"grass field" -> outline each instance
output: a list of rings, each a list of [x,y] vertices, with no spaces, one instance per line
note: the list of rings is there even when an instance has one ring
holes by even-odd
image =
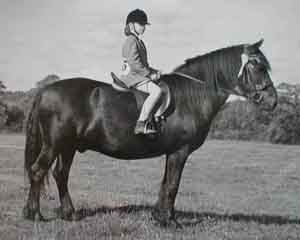
[[[156,199],[164,167],[164,157],[152,159],[135,161],[119,161],[94,152],[87,152],[83,154],[77,154],[71,170],[70,183],[70,191],[75,207],[85,217],[81,220],[76,222],[67,222],[56,218],[56,213],[59,203],[56,186],[52,179],[48,192],[41,201],[42,214],[51,221],[35,223],[22,219],[22,209],[27,197],[28,185],[24,180],[23,163],[23,156],[24,136],[18,135],[0,135],[0,240],[21,239],[165,239],[300,239],[300,146],[273,145],[265,143],[255,143],[232,141],[208,141],[196,152],[191,155],[185,167],[180,188],[176,202],[176,215],[179,222],[183,225],[183,229],[178,230],[159,227],[151,216],[151,209]]]

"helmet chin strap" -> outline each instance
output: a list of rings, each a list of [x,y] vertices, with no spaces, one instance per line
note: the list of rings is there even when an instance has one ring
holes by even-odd
[[[132,23],[132,27],[133,33],[134,34],[140,39],[141,38],[141,34],[140,36],[136,30],[134,23]]]

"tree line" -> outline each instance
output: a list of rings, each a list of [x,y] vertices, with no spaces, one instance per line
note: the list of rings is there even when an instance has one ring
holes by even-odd
[[[209,138],[214,139],[248,140],[255,141],[265,141],[273,143],[290,144],[300,144],[300,106],[299,102],[300,86],[284,83],[277,85],[279,97],[278,105],[273,112],[266,112],[261,110],[252,104],[246,101],[239,100],[227,102],[215,118],[210,130]],[[0,81],[0,132],[10,132],[19,133],[24,132],[24,128],[27,114],[31,106],[33,98],[38,91],[45,86],[59,80],[57,75],[52,74],[47,76],[36,84],[36,87],[26,92],[19,91],[15,92],[7,91],[4,83]]]

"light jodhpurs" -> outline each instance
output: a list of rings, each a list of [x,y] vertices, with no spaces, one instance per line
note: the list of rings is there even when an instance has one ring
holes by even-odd
[[[162,94],[162,90],[161,89],[158,85],[151,81],[146,81],[148,82],[138,84],[135,88],[139,90],[144,92],[149,93],[149,95],[146,99],[143,105],[138,121],[144,121],[148,120],[153,109],[160,98]]]

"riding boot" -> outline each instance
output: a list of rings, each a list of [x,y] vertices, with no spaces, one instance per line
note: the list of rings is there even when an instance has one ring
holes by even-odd
[[[147,125],[149,125],[147,121],[137,121],[134,131],[135,134],[154,134],[158,132],[155,129],[147,127],[149,126]]]

